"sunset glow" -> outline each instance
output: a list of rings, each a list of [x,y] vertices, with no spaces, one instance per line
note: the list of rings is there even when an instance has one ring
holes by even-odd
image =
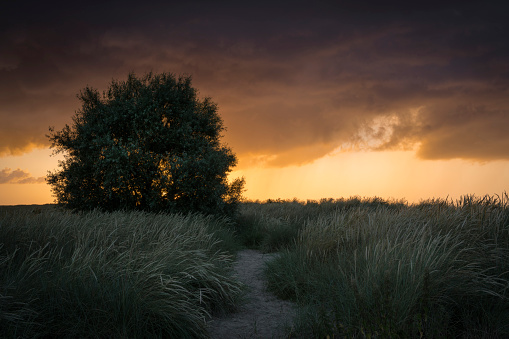
[[[405,199],[410,203],[416,203],[427,198],[445,198],[456,199],[465,194],[487,195],[502,194],[501,188],[506,187],[509,180],[509,164],[505,162],[497,162],[482,164],[457,160],[435,161],[419,161],[412,152],[387,152],[381,153],[355,152],[327,156],[307,165],[283,168],[254,168],[236,171],[233,175],[243,175],[251,180],[247,181],[247,198],[264,200],[268,197],[279,197],[285,199],[297,198],[303,200],[312,199],[349,197],[353,196],[370,197],[377,196],[385,198]]]
[[[252,200],[280,199],[318,200],[322,198],[346,198],[354,196],[369,197],[377,196],[385,198],[404,199],[413,204],[429,198],[447,198],[455,200],[466,194],[486,195],[501,194],[506,188],[509,181],[509,162],[499,161],[483,163],[460,160],[423,161],[416,158],[414,152],[396,151],[389,152],[353,152],[333,153],[308,164],[283,167],[275,167],[257,166],[251,162],[249,166],[239,167],[231,173],[230,178],[243,176],[247,179],[245,198]],[[50,187],[44,183],[37,184],[0,184],[0,205],[33,204],[53,203]],[[21,160],[21,168],[37,177],[45,176],[45,171],[57,167],[57,158],[47,156],[51,153],[45,149],[29,153],[23,157],[8,157],[1,159],[12,168]]]
[[[507,10],[483,3],[442,2],[438,4],[381,5],[374,1],[364,7],[325,1],[318,4],[296,2],[293,7],[264,2],[253,5],[224,2],[220,4],[155,2],[145,5],[127,2],[125,6],[105,5],[99,13],[87,8],[41,8],[36,3],[25,15],[21,5],[11,4],[0,15],[0,205],[53,203],[50,188],[42,181],[48,171],[56,169],[61,155],[52,158],[47,136],[49,126],[61,129],[80,107],[75,94],[88,85],[103,91],[112,79],[125,79],[130,70],[140,75],[149,71],[191,75],[200,97],[210,96],[218,106],[226,128],[224,140],[238,156],[239,162],[230,178],[245,176],[248,199],[315,199],[357,196],[405,199],[410,202],[439,197],[456,199],[465,194],[490,195],[509,191],[509,21]]]

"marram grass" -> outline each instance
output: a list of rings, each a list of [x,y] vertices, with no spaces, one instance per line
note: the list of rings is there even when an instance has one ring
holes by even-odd
[[[492,197],[466,197],[456,203],[439,200],[429,201],[407,207],[385,205],[330,209],[305,219],[292,246],[288,246],[277,259],[269,263],[266,272],[270,289],[283,298],[297,301],[301,308],[295,331],[302,337],[410,338],[414,337],[437,338],[447,337],[486,338],[509,337],[509,208],[506,195],[504,198]]]
[[[177,337],[207,337],[205,323],[211,312],[233,309],[242,287],[232,276],[231,271],[232,256],[223,250],[223,245],[215,235],[215,231],[232,227],[228,221],[197,215],[172,215],[131,212],[100,213],[96,212],[74,214],[50,207],[36,209],[26,208],[3,208],[0,212],[0,337],[90,337],[94,338]]]
[[[297,201],[272,201],[265,203],[242,203],[236,231],[244,245],[282,253],[266,267],[268,285],[278,296],[298,302],[300,309],[293,332],[297,337],[410,338],[440,338],[445,337],[490,338],[509,337],[509,208],[506,194],[503,198],[466,196],[459,201],[431,200],[414,205],[377,198],[358,198],[301,202]],[[232,254],[237,248],[231,221],[196,215],[174,215],[138,213],[92,213],[73,214],[51,207],[0,208],[0,337],[91,337],[95,338],[180,337],[207,337],[205,321],[211,313],[233,309],[241,293],[241,286],[231,275]]]
[[[377,197],[371,198],[364,198],[354,197],[349,199],[332,199],[310,200],[303,202],[296,200],[268,200],[264,203],[256,202],[245,202],[240,205],[239,234],[241,242],[248,247],[258,248],[265,252],[272,252],[281,250],[293,245],[298,237],[299,231],[308,221],[330,212],[345,212],[354,209],[362,208],[364,211],[382,206],[392,210],[405,207],[404,201],[387,201]]]

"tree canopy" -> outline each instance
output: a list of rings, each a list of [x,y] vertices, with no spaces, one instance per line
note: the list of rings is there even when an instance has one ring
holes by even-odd
[[[86,210],[98,208],[105,210],[132,209],[179,212],[195,211],[216,214],[229,214],[233,212],[236,204],[241,198],[244,182],[243,177],[228,183],[227,176],[238,161],[230,148],[221,143],[222,133],[225,129],[216,104],[209,98],[200,100],[191,84],[191,77],[185,76],[176,77],[169,73],[156,74],[150,73],[140,79],[132,72],[125,81],[113,80],[106,91],[101,94],[95,89],[87,86],[77,95],[82,105],[73,117],[73,123],[58,131],[50,127],[49,139],[55,153],[64,153],[64,160],[59,163],[59,170],[48,173],[47,179],[59,204],[77,210]]]

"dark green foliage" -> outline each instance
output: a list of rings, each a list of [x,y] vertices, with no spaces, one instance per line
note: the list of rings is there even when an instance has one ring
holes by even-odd
[[[236,164],[237,160],[231,149],[221,144],[220,139],[224,128],[216,106],[208,97],[201,101],[197,97],[197,90],[192,87],[190,77],[175,78],[172,74],[165,73],[156,75],[150,73],[140,79],[131,73],[126,81],[113,80],[108,89],[101,96],[96,89],[85,87],[78,96],[83,105],[73,118],[73,125],[56,132],[51,127],[49,138],[56,153],[64,153],[66,157],[60,164],[61,170],[48,174],[48,179],[59,204],[75,210],[90,210],[97,208],[109,211],[121,209],[182,212],[197,211],[205,213],[232,214],[241,196],[244,182],[241,178],[229,184],[226,176]]]

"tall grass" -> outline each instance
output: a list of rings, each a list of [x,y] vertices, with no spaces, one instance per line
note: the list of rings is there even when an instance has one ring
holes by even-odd
[[[406,201],[386,200],[378,197],[368,198],[352,197],[348,199],[328,199],[300,201],[296,199],[290,200],[268,200],[264,202],[245,202],[240,205],[240,215],[238,219],[238,232],[241,242],[246,246],[260,249],[266,252],[278,251],[294,244],[298,236],[299,231],[308,220],[312,220],[321,215],[337,211],[345,212],[354,209],[362,208],[366,210],[384,206],[390,209],[398,209],[406,207]]]
[[[32,209],[27,208],[4,208],[0,210],[0,337],[207,337],[205,322],[212,312],[233,309],[241,291],[241,285],[233,277],[231,272],[232,256],[224,246],[230,242],[227,238],[232,226],[228,220],[196,215],[172,215],[129,212],[72,214],[55,208]],[[217,234],[221,234],[225,241],[220,241]]]
[[[328,336],[367,337],[509,337],[509,205],[506,197],[465,197],[455,203],[442,200],[433,200],[410,206],[394,208],[384,205],[367,208],[336,209],[308,218],[300,230],[293,246],[287,247],[283,254],[269,264],[266,271],[270,289],[283,298],[297,301],[301,306],[298,332],[303,336],[322,337]]]
[[[282,253],[267,265],[266,274],[270,289],[282,298],[296,301],[300,306],[296,332],[300,337],[445,337],[486,338],[509,337],[509,197],[465,197],[458,201],[428,200],[415,205],[376,198],[359,198],[313,201],[275,201],[242,203],[238,223],[197,215],[172,215],[129,212],[72,214],[53,207],[0,208],[0,337],[207,337],[205,321],[212,313],[232,310],[241,294],[241,285],[232,277],[231,266],[234,252],[238,249],[237,234],[244,245]]]

